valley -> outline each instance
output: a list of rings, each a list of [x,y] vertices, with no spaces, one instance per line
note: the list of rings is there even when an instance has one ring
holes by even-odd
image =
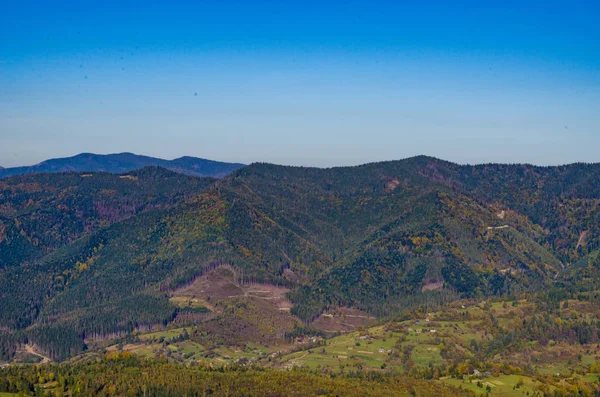
[[[323,169],[254,164],[239,169],[221,179],[201,178],[152,167],[120,174],[71,172],[23,175],[0,179],[0,361],[12,372],[30,364],[87,366],[96,361],[108,368],[114,365],[156,365],[156,371],[198,367],[192,376],[204,376],[202,371],[257,370],[272,376],[297,371],[305,376],[340,377],[342,383],[358,376],[393,383],[396,378],[433,384],[452,393],[483,395],[593,395],[598,389],[600,306],[600,184],[600,166],[576,164],[562,167],[507,166],[503,165],[462,166],[423,156],[399,161]]]
[[[0,13],[0,397],[600,397],[600,0],[564,1],[165,1],[137,2],[109,1],[3,1]]]
[[[147,360],[156,361],[189,367],[230,368],[248,367],[287,372],[344,376],[355,374],[377,374],[381,376],[404,377],[452,387],[474,395],[495,396],[592,395],[600,384],[600,340],[597,334],[597,323],[600,318],[600,290],[573,299],[562,296],[557,298],[551,293],[528,299],[504,300],[461,300],[434,311],[419,309],[405,314],[402,319],[391,319],[347,332],[322,332],[308,336],[301,334],[291,335],[275,345],[256,342],[215,343],[213,339],[203,338],[203,328],[201,324],[178,327],[175,323],[161,331],[134,333],[102,348],[71,359],[71,365],[128,354]]]
[[[388,321],[382,324],[343,333],[326,333],[311,337],[296,337],[284,344],[271,346],[250,343],[231,347],[204,346],[193,341],[197,327],[174,328],[167,331],[137,335],[140,341],[118,346],[120,350],[148,358],[157,357],[173,362],[208,365],[232,365],[247,363],[282,370],[299,369],[321,373],[350,373],[358,371],[408,375],[415,378],[434,380],[471,391],[478,395],[502,396],[507,395],[533,395],[561,390],[567,393],[573,390],[594,391],[600,381],[600,341],[595,323],[600,319],[599,291],[581,300],[566,299],[556,303],[556,310],[538,320],[540,301],[517,300],[511,301],[460,301],[434,312],[417,311],[410,313],[405,321]],[[553,340],[543,333],[526,332],[514,334],[515,330],[528,330],[537,320],[542,328],[545,321],[562,325],[562,338]],[[588,340],[583,334],[572,334],[566,327],[570,322],[576,331],[579,324],[589,324],[593,329]],[[114,344],[106,350],[112,352],[118,349]],[[507,343],[504,339],[508,334],[512,339]]]

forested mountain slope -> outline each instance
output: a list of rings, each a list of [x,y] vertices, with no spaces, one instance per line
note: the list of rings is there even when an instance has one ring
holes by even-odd
[[[0,318],[4,331],[4,347],[27,339],[57,358],[64,358],[84,349],[83,339],[109,337],[173,321],[184,309],[170,301],[172,291],[189,284],[209,269],[224,263],[234,268],[241,282],[263,282],[287,287],[294,306],[290,312],[308,325],[325,310],[342,306],[358,308],[380,317],[393,315],[426,302],[439,304],[457,297],[510,296],[536,291],[555,283],[583,284],[596,281],[599,243],[598,216],[600,165],[575,165],[556,167],[517,165],[461,166],[424,156],[398,161],[325,169],[252,164],[218,181],[188,177],[153,167],[122,175],[98,174],[42,174],[12,178],[0,181],[0,231]],[[215,319],[211,324],[229,323]]]
[[[105,173],[68,173],[23,175],[0,180],[0,269],[27,263],[56,249],[73,242],[82,236],[101,228],[148,210],[169,206],[183,202],[202,191],[216,180],[209,178],[196,178],[185,176],[157,167],[151,167],[121,175],[116,175]]]
[[[328,305],[358,305],[374,311],[373,303],[391,309],[398,300],[405,301],[414,298],[415,291],[442,284],[461,294],[484,293],[508,293],[535,288],[557,275],[563,267],[561,260],[569,260],[592,251],[599,234],[594,229],[587,231],[585,240],[577,250],[578,236],[570,241],[570,249],[577,253],[572,256],[559,255],[553,242],[570,227],[580,227],[576,220],[555,220],[552,229],[535,223],[535,213],[545,210],[537,208],[521,215],[518,211],[525,209],[519,195],[547,197],[532,204],[550,207],[552,197],[557,208],[562,198],[560,191],[569,189],[576,198],[578,185],[570,179],[585,170],[573,171],[578,165],[556,168],[533,168],[547,179],[546,173],[553,173],[552,184],[545,186],[540,175],[537,182],[528,182],[522,186],[519,181],[527,166],[508,166],[498,165],[474,167],[457,165],[428,157],[419,157],[401,161],[371,164],[348,168],[319,169],[282,167],[265,164],[252,165],[241,170],[223,183],[264,205],[264,210],[313,242],[330,255],[336,264],[335,269],[324,273],[320,279],[302,288],[300,295],[295,295],[296,313],[307,320]],[[593,208],[583,224],[590,224],[589,218],[598,215]],[[514,170],[513,179],[507,176],[506,168]],[[316,305],[311,309],[304,307],[312,300]],[[597,166],[589,166],[590,173],[597,172]]]

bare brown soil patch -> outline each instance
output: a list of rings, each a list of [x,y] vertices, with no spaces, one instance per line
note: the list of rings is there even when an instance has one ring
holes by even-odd
[[[372,325],[376,322],[376,318],[361,310],[350,308],[340,308],[324,313],[315,320],[312,324],[313,327],[319,330],[327,332],[348,332],[353,331],[360,327],[366,328]]]
[[[400,180],[398,178],[394,178],[392,179],[386,183],[385,188],[385,192],[388,193],[389,193],[395,190],[400,184]]]
[[[42,358],[41,364],[44,364],[52,361],[49,357],[45,356],[34,349],[34,347],[28,344],[26,345],[25,346],[25,351],[30,354],[32,354],[38,356]]]
[[[171,300],[178,305],[184,302],[190,302],[194,305],[206,307],[213,311],[218,310],[215,304],[223,300],[242,297],[247,297],[256,298],[264,301],[281,311],[290,311],[292,304],[289,300],[286,295],[289,289],[269,284],[250,283],[252,284],[238,284],[235,270],[228,266],[218,268],[197,279],[191,284],[176,290],[172,294]]]
[[[429,291],[434,291],[443,288],[444,284],[444,282],[442,281],[436,281],[438,282],[433,282],[425,283],[422,288],[422,292]]]
[[[198,342],[204,345],[217,345],[221,344],[232,345],[242,345],[248,342],[253,342],[267,345],[280,344],[285,344],[285,334],[301,324],[299,320],[286,312],[279,310],[266,300],[250,296],[225,300],[219,304],[223,309],[221,315],[198,325],[198,329],[205,334]]]
[[[191,284],[181,288],[173,292],[172,296],[177,297],[184,297],[194,299],[201,299],[205,301],[220,300],[244,296],[244,291],[235,281],[235,274],[230,268],[222,267],[210,272],[203,276],[198,278]]]

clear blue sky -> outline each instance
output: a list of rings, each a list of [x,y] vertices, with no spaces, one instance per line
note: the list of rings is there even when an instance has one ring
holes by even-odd
[[[600,2],[596,1],[268,1],[210,1],[168,2],[82,1],[39,2],[25,1],[3,2],[0,17],[0,166],[16,166],[83,152],[107,153],[128,151],[167,158],[185,155],[248,163],[256,161],[323,166],[356,164],[425,154],[463,163],[492,162],[527,162],[539,164],[600,161]]]

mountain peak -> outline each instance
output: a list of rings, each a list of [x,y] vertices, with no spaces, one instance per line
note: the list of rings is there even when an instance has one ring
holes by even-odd
[[[121,174],[151,166],[160,167],[183,174],[195,176],[207,176],[221,178],[244,166],[243,164],[221,162],[188,156],[173,160],[166,160],[127,152],[111,154],[97,154],[85,152],[70,157],[50,159],[32,166],[5,168],[0,168],[0,178],[31,173],[60,172],[104,172]]]

